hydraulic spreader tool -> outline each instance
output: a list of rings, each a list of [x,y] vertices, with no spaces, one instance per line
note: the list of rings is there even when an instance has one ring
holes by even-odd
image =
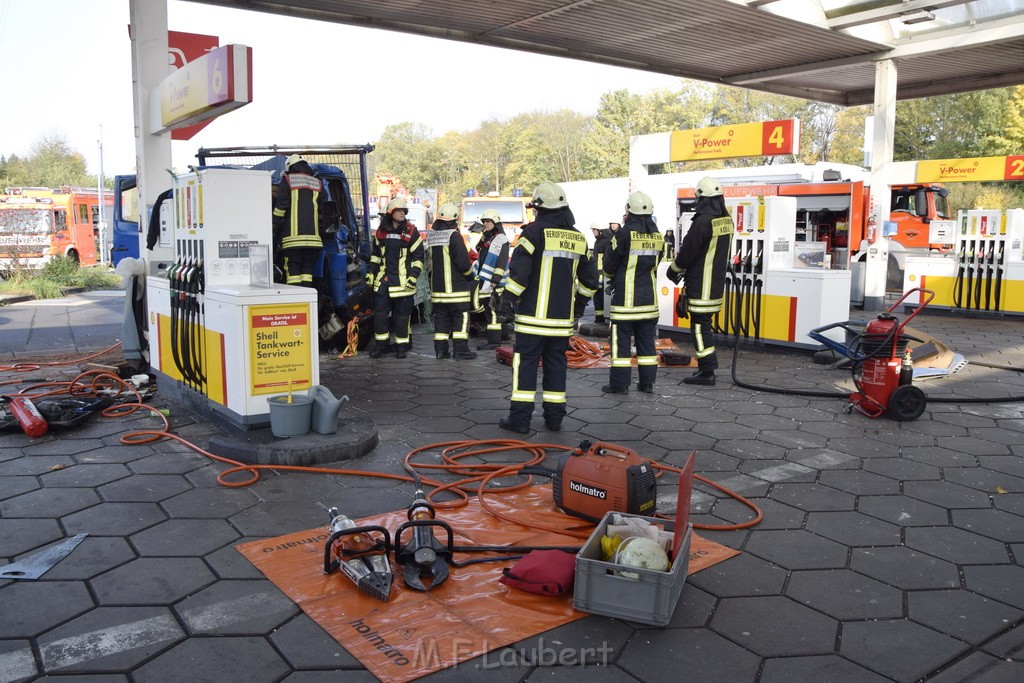
[[[913,373],[908,346],[910,341],[923,341],[903,332],[904,328],[934,297],[934,292],[917,288],[906,293],[884,313],[880,314],[860,331],[848,321],[817,328],[809,332],[809,336],[833,351],[851,360],[856,391],[850,394],[848,411],[854,409],[874,419],[884,415],[899,421],[915,420],[923,414],[926,406],[926,396],[922,390],[912,385]],[[901,322],[892,312],[913,293],[923,293],[920,304]],[[840,327],[854,336],[849,346],[828,338],[824,333]]]
[[[329,574],[339,568],[356,586],[359,591],[386,602],[389,597],[394,577],[388,559],[391,538],[387,528],[379,526],[358,526],[346,516],[340,514],[337,508],[328,509],[330,535],[325,545],[324,560],[324,573]],[[370,534],[379,534],[381,538],[376,538]]]

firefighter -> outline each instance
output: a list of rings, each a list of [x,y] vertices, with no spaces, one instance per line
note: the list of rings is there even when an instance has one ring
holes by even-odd
[[[439,359],[454,357],[458,359],[472,359],[477,357],[476,353],[469,350],[468,342],[471,283],[474,278],[473,267],[463,238],[458,228],[459,210],[454,203],[445,203],[440,208],[426,240],[430,279],[429,283],[433,314],[435,355]],[[449,336],[453,341],[453,350],[449,352]]]
[[[691,376],[684,378],[684,383],[713,386],[718,365],[711,319],[722,307],[724,287],[734,225],[726,207],[720,183],[712,177],[706,177],[697,182],[697,199],[694,216],[674,261],[666,274],[676,284],[683,280],[684,286],[680,296],[685,296],[691,322],[691,328],[699,369]]]
[[[587,259],[587,239],[574,225],[575,220],[562,188],[552,182],[543,182],[535,189],[530,207],[536,210],[536,219],[524,227],[511,260],[509,278],[500,302],[499,319],[515,321],[515,333],[511,405],[508,417],[500,420],[499,427],[520,434],[529,433],[536,392],[538,365],[543,360],[542,406],[545,424],[549,430],[559,431],[566,412],[566,353],[575,322],[596,290],[598,278],[592,262]]]
[[[389,338],[389,320],[393,324],[397,358],[405,358],[411,346],[411,316],[417,279],[423,267],[424,246],[417,227],[406,219],[408,208],[404,199],[397,198],[390,201],[373,236],[369,269],[369,283],[374,295],[374,339],[368,351],[370,358],[378,358],[385,352]]]
[[[497,317],[501,298],[508,280],[508,267],[510,244],[502,226],[500,214],[495,209],[486,209],[479,218],[485,230],[477,247],[479,254],[477,277],[480,283],[479,294],[487,296],[487,303],[482,307],[486,321],[486,342],[477,346],[477,350],[492,350],[499,346],[503,337],[503,322]]]
[[[605,290],[606,280],[604,274],[604,260],[608,247],[612,240],[613,233],[610,222],[608,229],[601,229],[595,221],[591,226],[595,239],[592,255],[592,259],[599,278],[599,286],[593,297],[595,312],[595,324],[606,324],[608,311],[605,301]]]
[[[283,176],[276,195],[272,222],[275,245],[280,245],[287,284],[300,286],[313,287],[313,271],[324,247],[318,230],[319,221],[318,204],[321,189],[321,181],[313,175],[313,171],[309,164],[297,153],[286,158]]]
[[[653,201],[644,192],[635,192],[627,198],[625,223],[613,236],[604,258],[604,273],[612,287],[610,310],[612,324],[611,339],[611,364],[609,384],[602,388],[605,393],[626,394],[629,390],[631,374],[632,341],[635,337],[639,380],[637,388],[641,392],[652,393],[657,371],[657,358],[655,340],[659,309],[657,294],[657,268],[664,254],[664,240],[653,219]]]

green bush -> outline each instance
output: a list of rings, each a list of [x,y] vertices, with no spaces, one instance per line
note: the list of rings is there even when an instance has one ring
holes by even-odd
[[[71,257],[65,256],[55,256],[48,262],[43,267],[39,272],[36,279],[40,278],[54,282],[66,286],[74,286],[76,280],[81,269],[77,261]]]
[[[120,282],[120,278],[104,267],[81,267],[74,259],[64,256],[54,258],[37,271],[22,270],[0,283],[0,292],[10,294],[30,293],[39,299],[61,298],[66,288],[83,288],[87,290],[109,289],[116,288]]]

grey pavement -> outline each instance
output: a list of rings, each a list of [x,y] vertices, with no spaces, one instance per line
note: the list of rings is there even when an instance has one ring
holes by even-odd
[[[750,530],[701,533],[743,553],[690,577],[671,623],[663,629],[592,615],[541,635],[570,654],[605,644],[609,656],[577,666],[535,666],[493,653],[489,669],[478,658],[432,675],[427,680],[567,681],[584,675],[595,681],[1024,681],[1024,403],[931,403],[922,419],[904,424],[843,412],[844,401],[747,391],[727,381],[732,352],[723,347],[721,380],[715,388],[694,388],[680,382],[690,370],[659,370],[656,395],[603,396],[608,370],[570,370],[566,432],[533,432],[527,440],[573,444],[584,438],[617,442],[655,460],[678,464],[694,449],[698,472],[751,498],[764,512],[764,522]],[[16,560],[69,534],[91,533],[71,555],[36,582],[0,581],[0,681],[66,677],[82,680],[373,680],[369,673],[233,549],[237,543],[321,526],[330,504],[359,516],[401,509],[412,499],[408,486],[381,480],[279,473],[243,489],[222,489],[214,479],[224,467],[171,442],[120,446],[120,433],[152,425],[152,418],[101,419],[74,432],[32,440],[20,434],[0,435],[0,562]],[[322,357],[322,383],[351,399],[344,411],[374,419],[381,435],[377,450],[345,467],[397,473],[409,449],[439,441],[509,437],[495,425],[507,408],[511,371],[487,354],[468,362],[434,360],[430,336],[414,329],[415,350],[406,360]],[[86,304],[1,307],[0,347],[22,359],[34,350],[81,351],[104,347],[120,333],[120,299],[93,295]],[[1024,321],[923,314],[914,323],[971,358],[1020,367],[1024,364]],[[849,373],[812,364],[809,354],[769,347],[741,350],[739,365],[746,382],[818,390],[849,389]],[[928,395],[956,398],[1024,395],[1024,376],[1010,372],[970,365],[953,377],[920,383]],[[692,509],[696,522],[727,523],[748,519],[744,506],[700,485]],[[171,405],[174,431],[203,445],[215,428]],[[542,641],[534,637],[512,647],[530,655]],[[665,490],[666,510],[676,494]]]

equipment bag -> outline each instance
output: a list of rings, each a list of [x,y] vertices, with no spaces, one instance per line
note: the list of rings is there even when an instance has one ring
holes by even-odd
[[[503,569],[503,576],[498,580],[503,584],[529,592],[544,595],[564,595],[572,593],[575,571],[575,555],[559,550],[533,550],[515,563],[513,567]]]

